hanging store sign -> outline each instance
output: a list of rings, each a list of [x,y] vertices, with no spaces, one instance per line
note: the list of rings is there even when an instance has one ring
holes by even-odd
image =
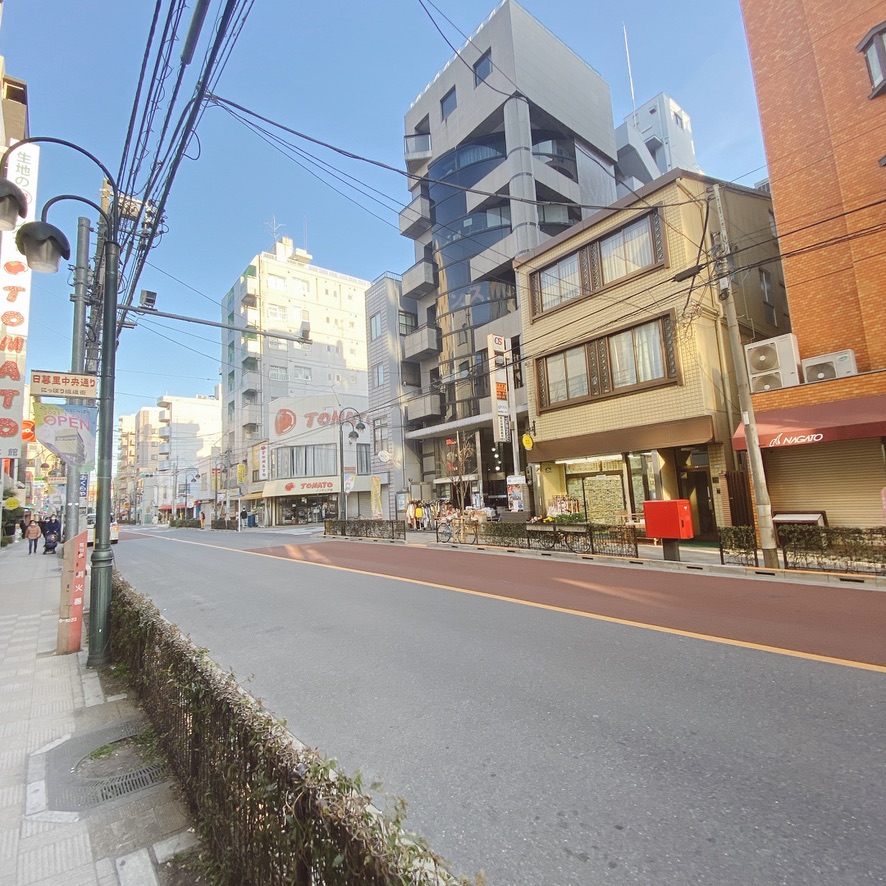
[[[97,375],[88,373],[50,372],[39,370],[31,370],[30,392],[32,396],[89,398],[94,400],[97,395]]]
[[[510,339],[499,335],[487,335],[487,349],[490,378],[490,390],[494,392],[493,405],[493,438],[495,442],[509,442],[511,438],[511,426],[509,412],[508,371],[508,362],[510,358]]]
[[[22,426],[24,414],[25,365],[31,288],[31,273],[24,256],[16,246],[14,230],[0,237],[0,458],[19,458],[23,456]],[[18,220],[16,231],[20,225],[35,219],[39,148],[31,143],[20,148],[10,147],[6,176],[21,189],[25,197],[27,209],[25,217]]]
[[[34,402],[35,433],[37,440],[68,465],[78,467],[81,473],[88,473],[93,469],[95,458],[95,445],[98,410],[93,407],[40,403]]]

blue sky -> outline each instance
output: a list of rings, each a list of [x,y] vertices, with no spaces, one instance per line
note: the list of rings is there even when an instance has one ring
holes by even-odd
[[[157,291],[159,310],[219,320],[218,302],[256,252],[272,247],[272,220],[300,246],[306,245],[317,265],[371,280],[386,270],[401,272],[413,262],[411,243],[397,232],[397,212],[409,196],[402,177],[328,155],[322,157],[388,195],[384,207],[352,193],[374,216],[342,197],[217,108],[210,108],[200,121],[195,158],[181,164],[167,209],[168,231],[151,254],[139,287]],[[217,89],[218,94],[315,137],[402,168],[403,118],[411,102],[453,54],[416,0],[293,2],[289,0],[257,0]],[[632,110],[622,27],[627,26],[637,104],[664,90],[682,106],[691,118],[698,162],[707,174],[751,186],[765,176],[763,145],[738,0],[701,0],[594,2],[587,0],[526,0],[521,4],[609,82],[616,125]],[[28,81],[32,134],[61,137],[87,148],[114,171],[118,166],[154,3],[148,0],[5,0],[0,40],[8,74]],[[166,393],[183,396],[211,393],[219,378],[219,338],[215,329],[153,319],[123,333],[118,354],[116,413],[132,413]],[[34,275],[28,368],[70,368],[72,310],[68,274]],[[63,148],[43,148],[38,203],[63,192],[97,199],[99,177],[90,162]],[[428,6],[453,44],[460,46],[498,3],[463,0],[434,0],[458,30]],[[69,203],[56,206],[50,219],[75,240],[79,206]]]

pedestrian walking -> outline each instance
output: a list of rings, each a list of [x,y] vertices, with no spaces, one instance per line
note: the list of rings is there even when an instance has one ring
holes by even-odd
[[[205,512],[201,510],[200,513],[199,517],[200,521],[200,526],[201,530],[205,529],[205,521],[206,517]]]
[[[25,538],[27,538],[29,545],[28,554],[37,552],[38,541],[42,536],[41,528],[37,522],[33,520],[27,524],[25,531]]]

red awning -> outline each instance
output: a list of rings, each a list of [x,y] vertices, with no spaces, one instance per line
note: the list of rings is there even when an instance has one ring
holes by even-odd
[[[172,506],[170,505],[159,505],[158,508],[159,511],[170,511],[172,510]]]
[[[778,448],[787,446],[886,436],[886,394],[833,402],[807,405],[756,413],[757,432],[761,448]],[[733,435],[733,445],[736,450],[747,450],[744,424],[740,424]]]

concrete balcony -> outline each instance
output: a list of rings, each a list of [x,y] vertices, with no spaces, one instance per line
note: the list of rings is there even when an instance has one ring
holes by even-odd
[[[426,325],[417,329],[405,337],[403,347],[404,359],[409,360],[422,359],[440,353],[442,348],[440,328],[435,325]]]
[[[248,277],[246,280],[246,291],[241,300],[243,305],[247,307],[256,307],[258,302],[259,285],[258,280],[254,277]]]
[[[402,280],[402,294],[406,297],[417,299],[434,290],[437,285],[437,278],[435,262],[428,260],[421,260],[405,271]]]
[[[242,407],[241,412],[241,417],[240,422],[242,426],[253,426],[257,427],[261,426],[263,413],[261,404],[253,404]]]
[[[404,136],[404,157],[407,167],[411,169],[431,159],[432,155],[431,146],[431,137],[429,133],[427,134],[416,134]]]
[[[412,421],[419,421],[430,418],[442,416],[443,412],[443,408],[442,395],[438,393],[432,393],[411,399],[406,403],[407,420]]]
[[[432,223],[430,207],[430,200],[424,196],[418,196],[399,213],[399,228],[401,235],[414,239],[430,229]]]
[[[248,392],[252,391],[256,392],[261,390],[261,378],[259,373],[254,371],[245,371],[242,376],[242,388],[244,392]]]
[[[163,425],[158,430],[158,435],[161,440],[168,441],[171,437],[171,427],[168,425]]]
[[[158,449],[158,453],[160,457],[169,457],[171,453],[171,444],[167,443],[161,443]]]

